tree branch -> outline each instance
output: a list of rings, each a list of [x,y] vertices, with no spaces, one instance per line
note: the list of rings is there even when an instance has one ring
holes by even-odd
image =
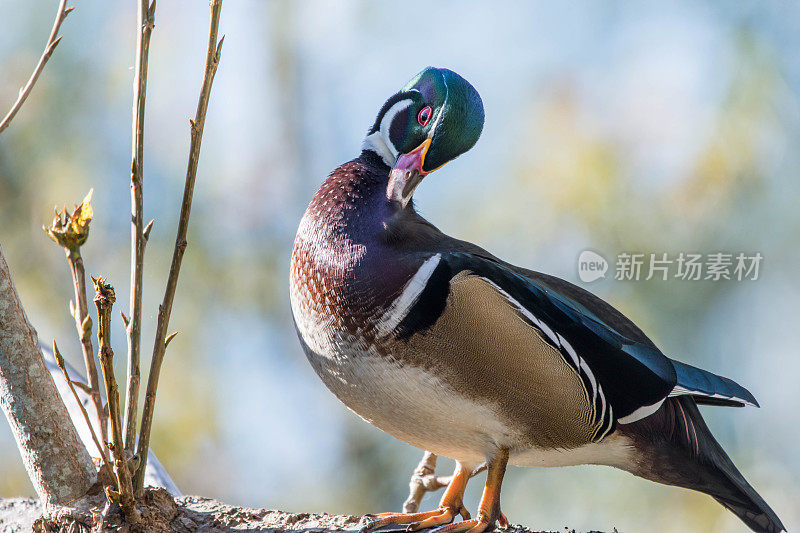
[[[94,351],[91,338],[92,322],[88,312],[88,307],[86,295],[85,272],[83,260],[79,248],[73,252],[68,251],[67,256],[72,276],[75,295],[77,303],[74,318],[82,348],[82,352],[86,369],[90,396],[99,422],[102,436],[107,434],[107,419],[102,403],[100,392],[99,377],[94,358]]]
[[[44,363],[36,332],[28,322],[12,282],[9,269],[0,247],[0,404],[9,421],[29,476],[40,498],[48,505],[65,504],[85,494],[97,479],[97,471],[86,449],[80,441],[50,374]]]
[[[74,320],[82,350],[89,386],[87,391],[90,395],[102,436],[107,434],[107,419],[103,409],[100,391],[99,380],[91,338],[92,322],[88,312],[84,265],[80,249],[88,238],[90,224],[93,216],[91,201],[93,190],[90,190],[80,205],[76,206],[71,214],[67,212],[66,205],[61,213],[55,210],[55,217],[51,226],[42,228],[52,240],[64,248],[70,268],[77,307],[70,301],[70,312]]]
[[[105,447],[100,441],[96,435],[87,411],[84,407],[75,389],[75,385],[83,385],[82,383],[71,380],[63,357],[58,349],[55,339],[53,342],[53,355],[59,368],[62,372],[68,387],[73,396],[86,423],[93,441],[97,449],[101,459],[108,469],[109,474],[113,472],[113,468],[108,459]],[[87,391],[91,395],[91,391]]]
[[[43,53],[25,86],[21,89],[17,99],[9,111],[0,123],[0,133],[2,133],[9,125],[27,98],[34,86],[45,65],[55,50],[61,39],[59,35],[60,26],[74,7],[66,8],[66,0],[60,0],[58,11],[49,37]]]
[[[93,279],[96,294],[94,299],[98,315],[98,354],[103,373],[109,412],[109,418],[112,430],[112,442],[110,446],[114,459],[114,471],[117,482],[117,493],[107,490],[108,495],[111,500],[119,503],[129,521],[133,524],[137,524],[139,520],[139,515],[134,502],[131,476],[125,451],[122,432],[118,385],[115,378],[113,364],[113,351],[111,347],[111,313],[115,297],[114,288],[101,278]]]
[[[134,452],[140,378],[141,315],[143,284],[143,260],[146,238],[143,227],[143,159],[144,125],[146,91],[150,38],[154,26],[155,0],[149,6],[147,0],[139,0],[137,14],[137,45],[134,90],[132,130],[131,199],[132,216],[131,221],[131,267],[130,320],[126,326],[128,345],[128,371],[126,385],[125,431],[124,435],[126,451]]]
[[[163,301],[159,308],[155,341],[142,416],[142,422],[139,439],[138,454],[141,460],[134,479],[134,485],[137,496],[142,493],[145,469],[157,388],[160,371],[166,348],[166,339],[170,316],[183,256],[187,245],[187,234],[195,181],[206,114],[212,85],[219,62],[224,36],[217,42],[218,29],[222,0],[211,0],[210,5],[211,12],[208,43],[204,77],[194,121],[190,119],[191,135],[189,158],[184,191],[174,250]]]
[[[257,509],[233,506],[214,500],[198,496],[183,496],[175,499],[174,504],[170,505],[160,496],[152,500],[161,504],[150,508],[162,520],[153,524],[162,527],[157,531],[236,531],[280,533],[332,533],[353,532],[359,529],[362,517],[354,516],[304,513],[292,513],[271,509]],[[0,523],[9,525],[12,531],[32,531],[35,520],[41,521],[42,510],[38,501],[22,498],[0,500]],[[49,520],[48,525],[61,531],[87,531],[98,526],[89,509],[78,509]],[[533,530],[517,525],[499,530],[505,533],[535,533]],[[570,528],[561,528],[560,533],[575,532]],[[394,532],[402,531],[395,527]],[[120,525],[107,524],[112,527]]]
[[[452,480],[452,476],[436,476],[435,471],[438,456],[430,452],[425,451],[421,460],[412,474],[409,485],[409,496],[403,505],[403,513],[414,513],[418,511],[421,500],[427,492],[433,492],[449,485]],[[482,463],[470,473],[470,479],[488,468],[487,463]]]

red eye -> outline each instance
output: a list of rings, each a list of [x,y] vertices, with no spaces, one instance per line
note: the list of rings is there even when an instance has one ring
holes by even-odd
[[[418,117],[418,122],[420,126],[425,127],[429,122],[431,118],[432,114],[432,110],[430,106],[426,106],[419,112]]]

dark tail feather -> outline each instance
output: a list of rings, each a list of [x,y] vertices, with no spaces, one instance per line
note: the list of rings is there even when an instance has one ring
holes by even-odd
[[[677,381],[677,389],[682,389],[694,397],[698,403],[704,403],[713,404],[715,399],[722,405],[736,405],[740,406],[749,405],[759,407],[758,403],[753,395],[746,389],[731,379],[720,376],[699,368],[673,360],[673,365],[676,371]]]
[[[686,396],[667,399],[656,413],[637,422],[618,426],[618,431],[632,439],[635,448],[642,453],[632,473],[657,482],[692,489],[708,494],[739,517],[753,531],[764,533],[778,533],[786,530],[779,518],[741,474],[708,429],[693,399]]]

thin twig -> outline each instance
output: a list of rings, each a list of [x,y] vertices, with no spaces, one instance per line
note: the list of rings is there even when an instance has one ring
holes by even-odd
[[[61,370],[72,394],[78,405],[88,427],[92,438],[97,448],[103,462],[107,467],[109,472],[113,472],[113,468],[106,454],[106,450],[97,437],[94,430],[88,414],[75,389],[75,385],[84,385],[79,382],[72,381],[69,376],[63,357],[59,351],[55,340],[53,340],[53,351],[57,364]]]
[[[111,499],[119,502],[127,519],[133,524],[138,524],[140,517],[134,502],[132,481],[123,441],[118,385],[115,378],[113,366],[113,351],[111,347],[111,314],[115,296],[114,288],[102,278],[92,278],[96,294],[94,299],[98,315],[98,353],[101,364],[106,391],[112,435],[112,441],[109,446],[114,457],[114,471],[117,483],[117,491],[106,491]]]
[[[150,370],[142,415],[142,421],[139,438],[138,451],[140,462],[134,480],[136,495],[142,494],[156,393],[161,366],[165,355],[167,330],[182,260],[187,244],[186,240],[195,182],[206,114],[212,85],[220,59],[221,49],[224,39],[217,40],[219,22],[222,0],[211,0],[210,5],[211,12],[206,62],[202,87],[198,102],[195,119],[190,121],[191,131],[191,139],[187,172],[174,251],[163,300],[159,308],[156,333]]]
[[[80,389],[88,395],[91,395],[92,388],[86,384],[80,381],[72,380],[71,382],[73,386],[74,386]]]
[[[95,363],[95,357],[91,339],[92,322],[88,312],[84,265],[80,250],[88,238],[93,212],[91,205],[92,190],[90,190],[80,205],[76,206],[70,214],[65,206],[61,213],[55,209],[55,217],[51,226],[43,228],[50,238],[64,248],[72,277],[76,305],[70,301],[70,312],[74,320],[82,350],[88,383],[87,392],[90,395],[102,435],[107,435],[107,418],[103,409],[100,391],[98,372]]]
[[[412,474],[409,485],[409,496],[403,505],[403,513],[414,513],[418,511],[421,500],[427,492],[433,492],[449,485],[452,480],[452,476],[436,476],[435,471],[437,459],[436,455],[430,452],[426,451],[418,465]],[[485,462],[473,470],[470,474],[470,479],[488,468]]]
[[[143,154],[145,105],[150,38],[154,26],[155,0],[149,6],[147,0],[139,0],[137,14],[137,46],[134,85],[132,128],[131,201],[132,216],[131,221],[131,267],[130,320],[126,327],[128,344],[128,371],[126,383],[125,431],[124,435],[126,451],[133,452],[135,445],[135,435],[137,418],[140,377],[141,317],[143,283],[143,259],[146,240],[143,227]]]
[[[21,89],[17,99],[9,111],[0,123],[0,133],[2,133],[9,125],[27,98],[50,57],[61,40],[61,36],[58,35],[61,25],[68,15],[75,7],[66,8],[66,0],[61,0],[53,26],[43,53],[25,86]]]
[[[409,484],[409,496],[403,505],[403,513],[414,513],[418,511],[421,500],[428,491],[434,491],[447,485],[449,481],[444,479],[440,480],[435,475],[435,469],[437,460],[437,456],[430,452],[426,451],[423,456],[418,465],[413,472]]]
[[[67,250],[67,258],[72,276],[75,296],[77,302],[76,313],[74,317],[76,327],[81,344],[90,396],[100,425],[101,435],[107,435],[107,418],[103,409],[99,383],[99,375],[95,363],[95,356],[91,338],[92,328],[92,322],[88,312],[88,307],[86,294],[85,273],[84,264],[79,248],[74,250]]]

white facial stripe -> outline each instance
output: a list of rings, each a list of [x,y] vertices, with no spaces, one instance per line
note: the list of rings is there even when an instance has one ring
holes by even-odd
[[[393,331],[407,314],[410,309],[426,286],[429,279],[438,265],[441,258],[441,254],[435,254],[424,262],[410,280],[405,285],[400,295],[383,315],[377,325],[378,331],[383,334],[388,334]]]
[[[376,152],[388,166],[393,167],[396,162],[398,154],[398,150],[393,144],[389,136],[389,131],[392,122],[397,114],[405,109],[414,102],[410,99],[405,99],[396,103],[384,114],[378,131],[367,136],[364,141],[363,148]],[[441,120],[449,95],[449,87],[443,78],[445,89],[445,98],[428,133],[428,138],[432,139]],[[409,89],[408,92],[422,93],[417,89]],[[404,205],[409,200],[405,199]]]
[[[393,167],[396,162],[398,151],[393,145],[389,136],[389,131],[392,122],[397,114],[411,105],[412,99],[404,99],[394,104],[384,115],[381,121],[378,131],[371,134],[366,137],[363,144],[363,148],[376,152],[388,166]]]
[[[397,114],[409,107],[412,103],[412,99],[405,99],[394,104],[385,114],[380,125],[380,131],[385,143],[392,153],[395,158],[397,157],[398,151],[390,139],[389,130],[393,121]]]

